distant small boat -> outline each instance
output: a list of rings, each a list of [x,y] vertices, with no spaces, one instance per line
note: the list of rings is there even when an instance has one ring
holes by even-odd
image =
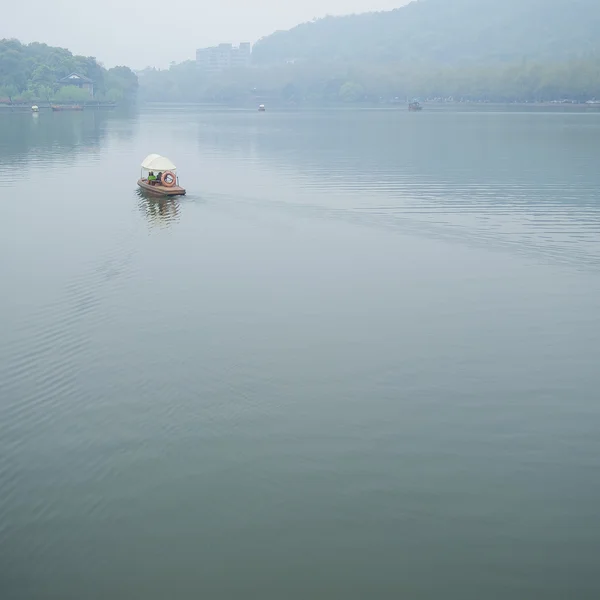
[[[177,196],[186,194],[186,190],[178,185],[177,167],[166,157],[156,154],[151,154],[145,158],[141,165],[141,176],[137,183],[140,188],[152,195],[165,196]]]
[[[264,104],[260,104],[262,105],[259,105],[258,110],[260,112],[265,112],[266,110],[266,108]]]
[[[81,111],[83,110],[83,106],[79,105],[52,105],[51,107],[52,111],[56,112],[65,111]]]
[[[39,107],[37,105],[33,105],[31,108],[32,112],[39,112]]]
[[[409,111],[419,111],[423,110],[423,109],[422,105],[418,102],[414,101],[416,102],[411,102],[408,107],[409,109]]]

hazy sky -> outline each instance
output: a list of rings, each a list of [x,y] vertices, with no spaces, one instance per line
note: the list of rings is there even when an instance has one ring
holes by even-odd
[[[0,0],[2,15],[0,22],[0,38],[13,37],[25,42],[40,41],[53,45],[67,47],[75,53],[94,56],[109,67],[118,64],[126,64],[135,68],[142,68],[148,65],[165,66],[172,61],[180,61],[194,57],[196,48],[223,42],[254,41],[278,29],[287,29],[299,23],[329,14],[345,14],[375,10],[387,10],[406,4],[408,0],[145,0],[101,0],[94,2],[83,0]]]

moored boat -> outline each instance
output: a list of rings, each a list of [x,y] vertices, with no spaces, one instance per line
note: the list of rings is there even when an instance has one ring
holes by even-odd
[[[179,179],[177,175],[177,168],[171,160],[166,157],[156,154],[151,154],[145,158],[141,165],[141,176],[137,183],[141,189],[150,194],[162,196],[171,196],[186,195],[186,190],[179,185]]]
[[[259,105],[258,111],[261,112],[265,112],[266,110],[266,108],[264,104],[260,104],[262,105]]]
[[[409,109],[409,111],[421,111],[423,108],[421,104],[419,102],[415,101],[413,102],[411,102],[408,107]]]

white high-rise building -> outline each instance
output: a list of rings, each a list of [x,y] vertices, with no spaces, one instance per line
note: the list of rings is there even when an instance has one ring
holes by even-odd
[[[198,68],[203,71],[209,73],[217,73],[232,68],[249,66],[251,62],[251,44],[246,42],[236,47],[228,43],[223,43],[218,46],[200,49],[196,50],[196,60]]]

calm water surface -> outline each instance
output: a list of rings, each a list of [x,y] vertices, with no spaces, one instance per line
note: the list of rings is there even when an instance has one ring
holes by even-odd
[[[597,570],[600,550],[600,114],[366,111],[271,112],[202,110],[172,107],[127,114],[0,114],[0,597],[4,600],[72,599],[257,598],[555,599],[600,597]],[[179,200],[148,200],[135,191],[140,161],[149,152],[165,153],[176,162],[189,195]]]

